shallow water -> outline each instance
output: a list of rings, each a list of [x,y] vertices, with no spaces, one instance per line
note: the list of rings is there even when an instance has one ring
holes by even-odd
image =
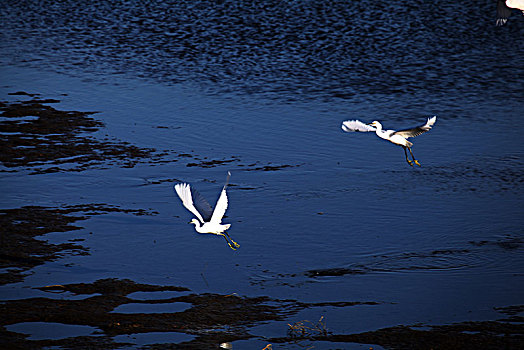
[[[7,327],[7,329],[19,333],[30,334],[29,340],[48,339],[55,339],[86,335],[95,335],[99,330],[86,326],[71,325],[54,323],[36,322],[32,323],[29,322],[25,323],[21,323],[13,325]]]
[[[494,27],[494,5],[472,2],[437,4],[415,1],[408,5],[371,3],[267,2],[258,6],[228,1],[212,3],[129,2],[109,5],[104,2],[9,2],[1,9],[0,68],[2,101],[30,100],[29,96],[8,94],[21,91],[61,101],[50,105],[61,111],[99,112],[89,116],[105,124],[88,137],[111,140],[113,149],[125,143],[154,152],[132,160],[108,157],[87,167],[73,158],[1,168],[1,209],[14,209],[29,205],[54,208],[80,205],[79,214],[90,212],[89,205],[100,205],[98,212],[75,224],[80,230],[48,233],[42,238],[53,244],[74,241],[88,251],[83,255],[62,252],[60,258],[26,269],[23,280],[0,287],[2,301],[50,295],[31,288],[94,281],[105,278],[127,278],[139,283],[186,287],[197,293],[218,293],[288,299],[317,304],[279,321],[262,323],[248,330],[257,337],[232,343],[235,348],[263,349],[265,339],[286,336],[287,323],[324,317],[330,332],[351,334],[399,325],[434,324],[501,319],[498,308],[522,304],[524,234],[521,216],[523,209],[524,146],[519,126],[524,110],[524,18],[515,12],[505,28]],[[232,174],[227,215],[231,237],[242,245],[233,252],[220,237],[197,235],[188,223],[191,218],[171,189],[178,180],[191,183],[213,204],[229,170]],[[439,115],[434,129],[414,140],[414,152],[423,167],[411,168],[405,162],[402,150],[371,135],[342,133],[339,125],[344,119],[381,120],[386,128],[399,129],[416,125],[433,115]],[[119,336],[139,346],[155,343],[155,331],[148,336]],[[159,343],[183,342],[168,334],[157,338]],[[336,343],[316,342],[316,348],[328,348]],[[334,306],[335,302],[374,303]],[[160,302],[151,313],[162,312]],[[175,312],[171,303],[164,312]]]

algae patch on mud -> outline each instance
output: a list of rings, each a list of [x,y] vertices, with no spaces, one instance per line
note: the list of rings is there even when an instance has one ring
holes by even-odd
[[[107,138],[103,139],[98,139],[90,135],[104,126],[102,122],[90,116],[96,112],[63,111],[48,105],[61,102],[53,99],[33,98],[29,100],[13,102],[0,102],[0,146],[3,150],[0,154],[0,162],[6,169],[1,171],[9,171],[8,169],[22,167],[29,170],[34,174],[49,173],[63,171],[80,171],[90,168],[101,168],[113,165],[124,167],[132,167],[141,162],[157,161],[166,154],[157,152],[152,148],[141,148],[122,141]]]
[[[204,294],[192,294],[187,288],[174,286],[159,286],[136,283],[130,280],[104,279],[91,283],[45,286],[37,289],[55,293],[69,292],[79,295],[84,294],[89,296],[81,300],[56,299],[38,297],[20,300],[9,300],[0,304],[0,312],[3,316],[0,322],[0,345],[4,345],[35,348],[50,346],[90,346],[96,343],[98,348],[114,348],[120,345],[113,343],[112,338],[119,335],[156,332],[177,332],[193,335],[194,339],[184,344],[184,348],[205,348],[228,341],[251,338],[247,329],[261,322],[281,320],[293,310],[293,305],[286,302],[274,303],[269,297],[241,297],[234,294],[226,295],[208,293]],[[106,336],[66,338],[68,339],[29,340],[26,336],[6,330],[5,326],[25,322],[57,322],[65,324],[90,326],[102,330]],[[131,303],[155,304],[182,303],[192,305],[182,312],[160,313],[124,313],[112,312],[116,307]],[[128,296],[133,292],[169,291],[180,292],[180,295],[165,299],[134,299]]]

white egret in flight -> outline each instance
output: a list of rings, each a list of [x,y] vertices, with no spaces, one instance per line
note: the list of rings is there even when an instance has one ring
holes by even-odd
[[[383,130],[380,122],[374,120],[371,124],[366,124],[358,120],[350,120],[342,122],[342,129],[347,132],[369,132],[373,131],[381,138],[403,147],[406,159],[409,165],[413,166],[413,162],[419,166],[421,165],[415,158],[411,149],[413,143],[412,143],[406,139],[410,137],[415,137],[430,130],[436,121],[436,116],[427,119],[427,122],[423,125],[408,129],[396,131],[394,130]],[[408,159],[407,150],[411,153],[412,160]]]
[[[231,224],[222,224],[221,222],[226,210],[228,206],[228,200],[226,190],[231,175],[228,171],[228,175],[224,186],[213,211],[210,205],[200,193],[199,193],[188,184],[184,183],[177,184],[174,186],[174,190],[182,201],[183,205],[192,213],[197,217],[189,222],[195,225],[195,229],[197,232],[202,234],[207,233],[223,236],[230,247],[234,250],[239,247],[239,244],[232,240],[226,230],[230,228]]]

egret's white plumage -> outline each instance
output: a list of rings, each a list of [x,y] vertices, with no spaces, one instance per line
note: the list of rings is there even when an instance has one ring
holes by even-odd
[[[497,0],[497,16],[496,25],[501,26],[505,24],[511,14],[511,8],[521,10],[524,16],[524,0]]]
[[[208,233],[223,236],[226,240],[229,246],[233,249],[240,247],[237,243],[230,238],[226,231],[231,225],[221,223],[228,206],[228,200],[226,190],[229,180],[231,174],[228,172],[227,179],[215,206],[214,211],[204,197],[187,183],[182,183],[174,185],[174,190],[182,201],[183,205],[192,213],[197,217],[189,222],[195,225],[195,230],[199,233]],[[228,241],[228,237],[231,242]]]
[[[374,127],[364,123],[358,120],[347,120],[349,121],[344,121],[342,124],[342,129],[347,132],[368,132],[377,130]]]
[[[408,164],[411,165],[414,163],[420,166],[420,163],[415,159],[411,148],[413,143],[407,140],[407,138],[414,137],[430,130],[436,121],[436,116],[432,116],[434,117],[428,118],[425,124],[417,127],[397,131],[393,130],[383,130],[381,123],[376,120],[369,124],[366,124],[358,120],[350,120],[342,122],[342,129],[347,132],[369,132],[373,131],[381,138],[403,147]],[[408,159],[406,148],[409,150],[413,160]]]

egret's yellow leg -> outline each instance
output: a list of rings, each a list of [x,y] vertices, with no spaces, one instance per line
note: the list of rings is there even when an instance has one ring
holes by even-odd
[[[406,152],[406,148],[404,145],[403,147],[405,154],[406,160],[410,166],[413,166],[413,162],[412,161],[408,159],[407,150]]]
[[[217,233],[217,235],[224,237],[224,238],[231,249],[236,250],[240,246],[237,243],[232,240],[231,241],[235,246],[232,245],[229,241],[227,237],[229,237],[229,235],[228,234],[226,238],[226,234],[222,233]]]
[[[410,147],[408,147],[414,163],[419,166],[421,166],[419,162],[417,162],[419,161],[415,159],[412,151]]]
[[[224,232],[224,233],[234,245],[237,249],[238,248],[241,246],[231,238],[227,232]]]

